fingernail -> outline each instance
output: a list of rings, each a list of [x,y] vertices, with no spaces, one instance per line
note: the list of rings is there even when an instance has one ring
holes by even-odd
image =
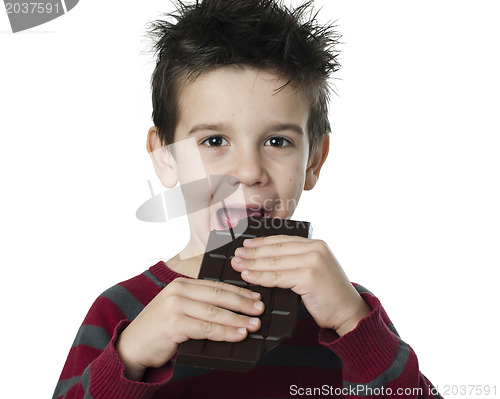
[[[258,325],[259,321],[259,319],[257,318],[250,318],[249,320],[249,324],[254,325],[254,326]]]
[[[257,301],[253,303],[254,308],[255,308],[260,311],[261,310],[262,310],[264,303],[260,301]]]
[[[241,274],[245,276],[251,275],[250,274],[250,270],[246,269],[242,271]]]
[[[234,258],[233,256],[234,261],[238,263],[240,263],[244,260],[243,259],[235,256]]]
[[[235,254],[238,255],[243,255],[247,252],[246,251],[244,248],[240,247],[236,249]]]
[[[260,293],[256,292],[251,292],[251,296],[256,299],[259,299],[260,297]]]
[[[238,328],[237,331],[237,333],[242,334],[246,334],[247,331],[246,328]]]
[[[247,245],[251,243],[252,241],[252,239],[246,239],[243,241],[243,245]]]

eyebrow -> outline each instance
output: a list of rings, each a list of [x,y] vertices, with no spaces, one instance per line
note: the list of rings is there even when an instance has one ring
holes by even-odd
[[[200,124],[196,125],[190,129],[187,135],[190,135],[199,131],[204,131],[206,130],[213,131],[217,132],[222,131],[225,129],[225,125],[221,123],[217,124]]]
[[[299,125],[287,123],[280,123],[272,125],[268,129],[268,131],[273,132],[278,132],[286,130],[292,131],[299,135],[304,135],[304,131]],[[205,130],[211,131],[218,132],[222,131],[226,129],[226,125],[222,123],[217,124],[200,124],[196,125],[189,130],[188,135],[194,134],[199,131],[207,131]]]
[[[304,135],[304,131],[303,130],[299,125],[286,123],[281,123],[273,125],[269,128],[269,131],[273,132],[277,132],[287,130],[293,131],[299,135]]]

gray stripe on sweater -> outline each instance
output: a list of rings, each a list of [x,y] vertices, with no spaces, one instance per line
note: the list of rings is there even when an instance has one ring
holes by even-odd
[[[354,287],[359,294],[366,293],[371,294],[369,295],[376,296],[373,293],[361,285],[356,285],[358,286],[354,286]]]
[[[397,354],[390,367],[379,376],[369,382],[364,384],[352,383],[344,380],[344,388],[346,388],[356,392],[360,396],[368,396],[377,388],[382,388],[399,377],[405,368],[410,352],[409,346],[403,341],[399,339],[399,345]]]
[[[387,324],[387,326],[391,332],[395,334],[399,339],[400,337],[396,329],[393,324]]]
[[[75,385],[80,382],[81,377],[80,376],[76,376],[71,378],[59,381],[56,386],[52,399],[55,399],[61,396],[65,396],[68,391]]]
[[[72,349],[73,348],[79,345],[83,345],[98,349],[102,351],[105,349],[111,339],[110,335],[107,332],[104,328],[96,326],[88,325],[82,325],[79,330],[72,345]]]
[[[126,288],[120,285],[115,285],[107,290],[101,294],[101,296],[110,300],[119,308],[128,320],[134,320],[137,315],[141,312],[144,307]]]
[[[84,399],[93,399],[93,398],[89,391],[90,381],[90,364],[85,370],[82,375],[81,383],[85,393]]]
[[[120,309],[127,319],[132,320],[140,313],[144,307],[126,288],[120,285],[115,285],[102,293],[100,296],[110,300]],[[103,328],[89,325],[81,326],[73,343],[72,347],[80,345],[84,345],[102,350],[104,350],[111,338],[107,332]],[[90,370],[88,366],[82,375],[59,381],[54,392],[53,399],[64,395],[76,384],[80,382],[86,392],[85,399],[93,399],[88,390],[90,382]]]
[[[164,288],[165,288],[167,284],[162,282],[148,270],[146,270],[143,274],[159,287],[163,289]]]

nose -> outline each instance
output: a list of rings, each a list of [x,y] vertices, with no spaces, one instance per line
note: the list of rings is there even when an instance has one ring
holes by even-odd
[[[255,186],[263,186],[267,184],[269,180],[269,176],[263,160],[260,156],[259,151],[255,149],[251,150],[247,148],[239,151],[235,151],[234,155],[232,172],[231,175],[238,179],[238,182],[248,187]]]

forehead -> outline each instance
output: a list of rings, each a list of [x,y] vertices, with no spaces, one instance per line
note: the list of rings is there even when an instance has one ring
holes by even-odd
[[[179,108],[178,131],[184,131],[194,124],[207,123],[225,123],[248,127],[252,124],[255,128],[262,127],[267,123],[292,123],[300,125],[306,132],[310,106],[310,101],[301,89],[291,84],[286,85],[287,81],[274,71],[249,68],[224,67],[202,73],[193,80],[186,80],[179,90]]]

